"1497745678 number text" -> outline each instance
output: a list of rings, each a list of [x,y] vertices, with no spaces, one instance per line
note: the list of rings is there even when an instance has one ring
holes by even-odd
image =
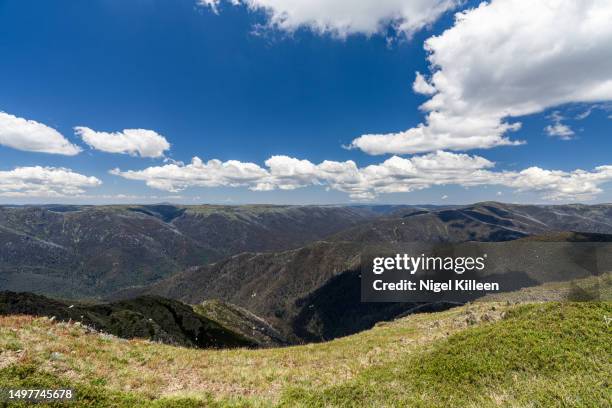
[[[74,390],[70,389],[22,389],[0,388],[0,401],[6,402],[11,401],[59,401],[72,400],[75,396]]]

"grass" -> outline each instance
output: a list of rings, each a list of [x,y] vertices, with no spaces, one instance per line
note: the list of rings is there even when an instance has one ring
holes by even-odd
[[[467,327],[467,316],[501,315],[501,308],[491,312],[491,303],[448,311],[440,314],[424,314],[381,324],[366,332],[325,343],[275,349],[251,350],[201,350],[173,347],[141,340],[122,340],[88,332],[78,325],[52,322],[48,319],[25,316],[0,317],[0,348],[2,355],[0,366],[31,365],[46,373],[51,373],[78,383],[103,383],[108,389],[141,394],[149,398],[161,396],[191,396],[197,398],[206,398],[211,394],[220,399],[240,397],[264,403],[277,402],[289,384],[309,390],[332,386],[352,379],[365,368],[392,361],[400,355],[415,352],[427,345]],[[50,359],[51,353],[60,353],[62,358],[57,360]],[[15,342],[25,346],[20,350],[15,350]]]
[[[612,301],[612,273],[606,273],[601,275],[571,281],[549,282],[543,285],[524,288],[514,292],[491,294],[476,301],[492,302],[509,301],[515,303],[551,301]]]
[[[265,350],[201,350],[173,347],[140,340],[123,340],[89,332],[77,325],[53,322],[48,319],[25,316],[0,317],[0,384],[14,387],[74,387],[80,400],[78,406],[149,406],[172,407],[211,406],[362,407],[366,406],[479,407],[573,406],[578,407],[610,406],[612,375],[611,325],[605,319],[612,317],[612,302],[540,303],[515,305],[510,302],[482,302],[468,305],[443,312],[417,315],[379,324],[371,330],[325,343]]]
[[[509,311],[503,321],[466,330],[433,345],[428,352],[404,355],[396,361],[366,370],[353,380],[337,386],[311,392],[297,388],[286,394],[282,402],[287,406],[392,406],[439,407],[552,406],[600,407],[612,405],[612,372],[610,330],[603,318],[612,314],[612,306],[608,303],[570,303],[566,304],[547,304],[523,306]]]

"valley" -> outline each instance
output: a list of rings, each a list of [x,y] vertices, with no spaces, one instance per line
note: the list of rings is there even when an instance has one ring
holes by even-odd
[[[52,206],[0,207],[0,290],[26,291],[66,298],[100,298],[121,289],[153,283],[189,267],[205,264],[245,251],[263,251],[295,248],[373,217],[372,211],[340,207],[285,206],[192,206],[150,205],[146,206]]]
[[[67,306],[85,300],[88,312],[96,308],[108,309],[106,315],[123,316],[124,302],[132,302],[130,317],[144,328],[125,335],[193,345],[193,339],[173,339],[164,327],[149,329],[145,304],[164,302],[189,309],[190,317],[206,303],[211,310],[216,308],[216,322],[241,336],[245,334],[243,320],[260,321],[263,325],[255,333],[268,332],[270,336],[248,339],[257,347],[325,341],[366,330],[383,321],[416,311],[439,311],[457,305],[453,302],[417,303],[360,303],[360,262],[363,251],[379,246],[407,245],[416,241],[437,244],[472,242],[498,260],[491,273],[503,274],[510,270],[527,272],[522,279],[502,278],[510,290],[546,282],[554,278],[523,261],[535,250],[547,254],[551,270],[569,280],[586,276],[576,266],[581,260],[563,242],[612,242],[612,205],[525,206],[488,202],[466,206],[439,207],[399,206],[308,207],[292,206],[172,206],[168,205],[91,207],[87,206],[4,207],[0,209],[3,238],[0,242],[0,290],[36,293],[58,300],[28,297],[39,301],[13,301],[3,314],[20,312],[76,320],[120,336],[127,320],[119,319],[114,326],[101,322],[100,318],[83,318],[51,306],[55,301]],[[5,304],[21,295],[5,294]]]

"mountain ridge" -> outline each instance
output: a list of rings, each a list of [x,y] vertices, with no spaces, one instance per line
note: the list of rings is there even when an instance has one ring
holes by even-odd
[[[347,208],[300,206],[157,206],[52,206],[0,207],[0,290],[28,291],[64,297],[99,297],[126,287],[150,284],[189,267],[208,263],[236,253],[252,250],[258,251],[279,250],[297,247],[375,216],[367,211]]]
[[[214,304],[214,309],[208,304],[192,306],[170,299],[157,296],[143,296],[121,301],[105,303],[94,303],[78,302],[55,299],[27,292],[21,293],[2,291],[0,295],[0,315],[22,315],[45,316],[54,320],[68,322],[78,322],[96,332],[108,334],[127,339],[140,338],[177,346],[201,348],[268,347],[287,345],[287,341],[263,319],[236,306],[221,301],[209,302]],[[223,317],[230,315],[234,324]]]
[[[414,232],[424,228],[432,230],[428,224],[412,217],[408,218],[412,224],[406,224],[404,216],[382,218],[356,228],[359,232],[373,224],[378,231],[365,237],[353,230],[338,233],[324,241],[318,241],[301,248],[280,252],[258,253],[242,253],[212,264],[191,268],[148,287],[117,294],[119,298],[150,294],[173,298],[189,303],[197,303],[209,298],[219,298],[246,308],[267,319],[295,341],[319,341],[345,335],[368,328],[378,321],[391,318],[417,306],[416,304],[389,304],[360,303],[360,287],[359,282],[360,254],[372,245],[409,244],[414,242]],[[522,225],[529,227],[515,237],[497,233],[489,228],[489,221],[471,220],[466,226],[478,234],[484,253],[489,252],[498,260],[493,270],[497,273],[515,269],[537,274],[538,279],[551,279],[553,275],[532,270],[535,266],[521,262],[534,250],[533,245],[544,245],[548,242],[570,243],[575,242],[612,242],[612,235],[596,233],[561,233],[552,228],[531,236],[527,232],[541,231],[537,220]],[[444,210],[426,216],[437,217],[441,212],[443,220],[435,219],[436,223],[445,227],[437,230],[439,234],[429,234],[430,242],[437,244],[461,243],[469,240],[464,227],[452,226],[458,220],[454,217],[448,217]],[[570,249],[563,245],[541,247],[553,264],[559,266],[557,273],[581,278],[580,273],[588,273],[581,267],[573,272],[575,260]],[[433,304],[428,307],[434,310],[442,309],[444,304]],[[522,282],[540,282],[525,275]],[[506,231],[508,226],[504,221],[499,230]],[[483,233],[478,228],[484,223],[488,224]]]

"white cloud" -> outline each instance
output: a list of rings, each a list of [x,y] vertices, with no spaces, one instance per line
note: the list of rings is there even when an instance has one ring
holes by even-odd
[[[154,158],[162,157],[165,151],[169,149],[170,145],[167,140],[163,136],[152,130],[140,129],[126,129],[121,132],[116,132],[112,133],[95,131],[87,127],[78,126],[74,129],[76,134],[80,136],[91,148],[110,153],[117,153],[128,154],[135,156]]]
[[[354,140],[351,146],[372,154],[394,153],[399,154],[423,152],[441,149],[464,150],[518,144],[509,139],[507,133],[520,127],[519,123],[511,123],[509,119],[539,112],[568,103],[587,103],[612,100],[612,2],[605,0],[560,0],[540,1],[518,0],[493,0],[478,7],[457,14],[455,24],[440,35],[429,38],[425,43],[432,72],[428,83],[418,73],[414,86],[417,92],[428,94],[434,89],[436,93],[421,107],[427,114],[425,122],[406,131],[393,134],[365,135]]]
[[[420,72],[417,71],[415,74],[415,80],[413,83],[413,91],[420,94],[427,95],[432,95],[436,93],[436,88],[431,85]]]
[[[190,164],[186,165],[179,162],[146,168],[140,171],[129,171],[123,172],[118,169],[111,170],[111,174],[119,175],[127,179],[146,181],[147,186],[158,189],[173,192],[181,191],[191,186],[209,187],[228,186],[236,187],[243,186],[249,186],[268,176],[267,171],[252,163],[244,163],[233,160],[222,162],[214,159],[204,163],[200,158],[194,157]]]
[[[606,102],[602,103],[592,104],[591,105],[587,107],[584,111],[578,114],[573,117],[577,120],[583,120],[587,118],[595,111],[599,111],[608,112],[612,111],[612,103]]]
[[[504,145],[518,145],[524,142],[512,140],[499,136],[509,131],[516,131],[520,128],[520,124],[500,123],[497,117],[471,116],[449,116],[441,112],[431,112],[428,116],[428,123],[419,125],[406,131],[392,134],[370,134],[361,136],[352,142],[349,148],[358,148],[369,154],[376,155],[389,153],[398,154],[407,154],[428,152],[442,149],[449,150],[468,150],[476,148],[487,148]]]
[[[544,131],[545,130],[548,135],[552,137],[556,137],[562,140],[571,140],[575,133],[569,126],[562,123],[565,118],[561,115],[559,111],[554,111],[549,117],[553,123],[545,127]]]
[[[100,180],[94,177],[90,177],[74,172],[71,169],[35,166],[33,167],[18,167],[10,171],[0,171],[0,196],[11,197],[60,197],[80,195],[85,192],[86,188],[96,187],[102,184]]]
[[[534,191],[543,193],[545,198],[555,200],[589,199],[602,191],[599,185],[612,181],[612,166],[600,166],[595,168],[593,172],[581,170],[576,170],[569,172],[554,170],[546,170],[536,167],[532,167],[524,170],[518,173],[505,173],[500,184],[515,188],[519,191]]]
[[[571,140],[575,133],[569,126],[562,124],[556,123],[558,124],[549,125],[545,127],[545,130],[548,135],[552,137],[557,137],[562,140]]]
[[[192,186],[207,187],[229,186],[234,187],[246,187],[252,190],[265,191],[278,189],[289,190],[309,186],[322,186],[347,193],[353,200],[368,200],[385,193],[410,192],[438,185],[483,186],[493,185],[510,187],[518,191],[537,191],[548,199],[559,200],[589,199],[602,191],[600,185],[612,181],[612,166],[601,166],[590,172],[581,170],[569,172],[532,167],[521,171],[493,171],[494,163],[482,157],[440,151],[406,159],[395,155],[381,163],[360,168],[352,161],[339,162],[333,161],[324,161],[318,164],[285,156],[273,156],[265,162],[265,168],[253,163],[212,160],[205,162],[196,157],[188,164],[174,163],[137,170],[123,171],[116,169],[110,173],[132,180],[141,180],[151,187],[176,193]]]
[[[72,156],[78,154],[81,150],[79,147],[71,143],[62,135],[56,130],[46,125],[35,121],[22,118],[0,111],[0,145],[4,145],[16,149],[26,151],[68,155]]]
[[[328,33],[341,38],[357,33],[369,35],[385,31],[387,27],[391,26],[398,32],[409,36],[437,20],[444,12],[454,8],[463,1],[459,0],[380,0],[376,1],[368,0],[228,0],[224,2],[237,6],[243,5],[252,11],[262,11],[266,13],[268,20],[267,27],[291,33],[300,28],[307,28],[317,33],[324,34]],[[217,12],[223,0],[199,0],[200,4],[211,7]]]
[[[589,107],[588,109],[581,113],[577,115],[576,115],[575,119],[578,120],[583,120],[589,117],[594,109],[597,107],[595,106],[591,106],[593,107]]]

